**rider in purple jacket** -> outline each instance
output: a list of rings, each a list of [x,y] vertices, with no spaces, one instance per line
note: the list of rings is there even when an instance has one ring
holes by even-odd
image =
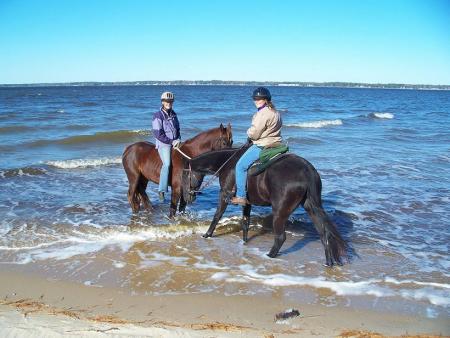
[[[160,173],[159,188],[158,187],[160,201],[164,201],[164,193],[168,191],[168,179],[171,160],[171,154],[172,146],[177,148],[180,144],[180,127],[177,115],[173,109],[174,95],[170,92],[164,92],[161,97],[162,106],[159,111],[155,112],[153,116],[152,125],[153,133],[156,139],[155,144],[162,162],[162,165]]]

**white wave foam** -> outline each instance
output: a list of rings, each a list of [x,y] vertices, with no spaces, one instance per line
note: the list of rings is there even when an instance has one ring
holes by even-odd
[[[375,118],[384,119],[392,119],[394,118],[394,114],[385,112],[373,112],[373,113],[368,116],[370,116]]]
[[[126,252],[134,243],[150,240],[159,239],[173,239],[198,233],[203,233],[207,230],[207,226],[189,227],[170,227],[152,228],[137,232],[127,232],[126,227],[121,230],[98,233],[83,233],[74,231],[73,235],[62,239],[50,242],[37,244],[33,246],[16,247],[1,246],[0,251],[15,251],[18,253],[14,261],[3,262],[3,263],[26,264],[34,261],[38,261],[50,259],[61,260],[68,259],[75,256],[97,252],[107,247],[121,248],[122,252]]]
[[[450,299],[448,293],[446,292],[431,290],[427,288],[416,290],[401,290],[400,293],[402,297],[411,299],[420,300],[425,300],[429,301],[432,305],[444,306],[446,307],[450,305]]]
[[[287,127],[308,128],[321,128],[329,126],[338,126],[343,124],[343,123],[341,119],[338,119],[334,120],[323,120],[317,121],[305,122],[290,124],[286,124]]]
[[[450,285],[448,284],[439,283],[433,282],[423,282],[407,279],[409,280],[404,280],[400,281],[394,278],[390,277],[386,277],[385,280],[386,283],[390,283],[398,285],[405,284],[414,284],[424,286],[431,286],[441,288],[450,289]]]
[[[50,161],[44,162],[48,165],[59,168],[64,169],[70,169],[83,168],[97,166],[101,166],[113,164],[120,164],[122,160],[121,157],[117,157],[113,158],[109,158],[87,159],[77,159],[58,161]]]
[[[248,265],[243,265],[239,267],[243,273],[232,277],[229,273],[221,272],[215,273],[211,278],[214,280],[223,280],[227,282],[248,283],[259,283],[270,286],[310,286],[316,288],[326,288],[332,290],[338,295],[372,295],[377,297],[388,296],[392,296],[393,292],[391,290],[375,285],[380,280],[370,280],[357,282],[349,281],[329,281],[322,277],[311,278],[307,277],[286,275],[287,274],[274,274],[266,275],[256,272],[252,266]]]
[[[368,295],[378,297],[391,297],[400,296],[407,299],[424,300],[434,305],[448,307],[450,303],[447,290],[436,290],[434,287],[448,289],[450,285],[439,283],[431,283],[409,280],[399,281],[393,278],[388,277],[383,280],[376,279],[372,279],[361,281],[336,281],[328,280],[324,277],[311,277],[295,276],[284,274],[260,274],[252,265],[240,265],[238,273],[226,272],[216,272],[209,279],[216,281],[223,281],[227,283],[259,283],[265,285],[278,287],[281,286],[307,286],[315,288],[325,288],[331,290],[340,296],[349,296]],[[425,287],[421,289],[410,289],[394,290],[380,285],[382,282],[396,284],[413,284],[420,285]]]
[[[126,264],[124,262],[120,262],[114,261],[113,264],[113,266],[119,269],[125,267]]]
[[[210,261],[206,261],[204,262],[197,262],[192,265],[197,269],[214,270],[227,270],[231,269],[227,266],[222,266]]]

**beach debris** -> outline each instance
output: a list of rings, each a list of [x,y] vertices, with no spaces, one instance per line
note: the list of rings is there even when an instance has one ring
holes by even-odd
[[[288,310],[281,312],[275,315],[275,321],[280,321],[288,319],[294,317],[300,316],[300,312],[298,310],[294,309],[288,309]]]

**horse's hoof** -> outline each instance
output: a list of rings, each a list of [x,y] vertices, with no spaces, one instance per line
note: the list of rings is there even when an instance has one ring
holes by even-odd
[[[271,251],[266,255],[271,258],[275,258],[277,256],[277,252],[275,252],[275,253]]]
[[[212,237],[212,234],[206,233],[202,235],[203,238],[207,238]]]
[[[325,262],[323,265],[324,267],[329,268],[333,268],[335,264],[331,261],[329,262]]]

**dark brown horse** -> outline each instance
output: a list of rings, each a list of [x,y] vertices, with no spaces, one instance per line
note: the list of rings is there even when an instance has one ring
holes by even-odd
[[[147,142],[137,142],[125,148],[122,158],[123,166],[127,175],[129,184],[128,195],[128,199],[133,212],[138,212],[140,208],[141,202],[147,210],[151,209],[151,204],[146,193],[146,188],[149,180],[158,184],[162,164],[158,152],[153,143]],[[206,152],[220,149],[232,147],[232,133],[230,124],[225,128],[222,124],[218,127],[201,133],[181,144],[180,150],[188,156],[194,157]],[[172,188],[170,211],[169,217],[175,216],[178,201],[180,201],[179,208],[180,212],[184,211],[186,203],[181,193],[181,181],[183,169],[183,159],[181,154],[177,150],[172,150],[172,156],[171,169],[169,175],[169,184]]]
[[[304,159],[294,154],[288,154],[273,164],[262,173],[256,176],[249,176],[247,181],[249,202],[254,205],[265,206],[271,206],[273,214],[274,243],[268,255],[275,258],[286,238],[285,225],[290,215],[298,206],[302,205],[312,220],[319,235],[325,250],[326,265],[331,266],[335,264],[341,264],[341,257],[346,255],[347,246],[335,226],[331,221],[322,206],[321,195],[322,186],[320,177],[313,165]],[[190,204],[194,199],[194,194],[199,189],[204,175],[216,173],[219,169],[220,193],[219,204],[211,224],[208,230],[202,237],[211,237],[228,204],[230,198],[233,194],[235,183],[235,170],[236,162],[249,146],[249,144],[239,149],[229,149],[209,152],[186,162],[183,177],[183,192],[185,200]],[[243,209],[242,225],[244,242],[248,241],[248,233],[250,218],[251,205],[246,205]]]

